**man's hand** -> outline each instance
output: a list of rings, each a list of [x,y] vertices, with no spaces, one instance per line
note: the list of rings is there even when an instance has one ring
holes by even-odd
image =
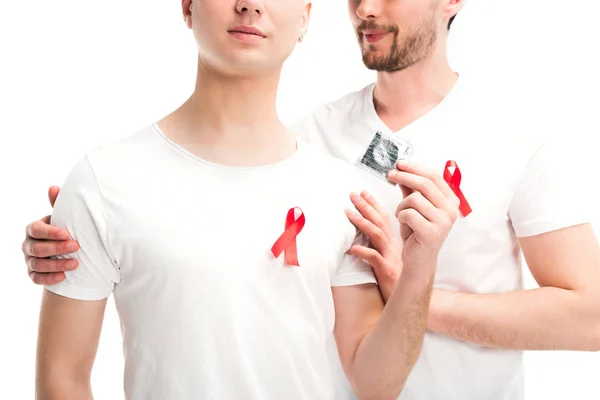
[[[452,227],[459,216],[459,209],[460,201],[449,186],[438,173],[420,166],[401,161],[397,163],[397,170],[390,171],[388,175],[389,180],[399,185],[403,193],[403,199],[396,209],[396,216],[400,224],[400,235],[404,244],[402,258],[404,268],[403,274],[421,273],[413,270],[424,264],[430,265],[435,269],[438,254]],[[430,273],[435,271],[424,271],[424,273]]]
[[[42,285],[51,285],[59,283],[65,279],[64,272],[76,269],[78,265],[76,260],[72,259],[62,260],[50,259],[50,257],[70,254],[76,252],[79,248],[79,244],[75,241],[69,240],[70,236],[67,230],[55,227],[50,224],[51,216],[47,216],[42,219],[29,224],[26,229],[26,238],[23,243],[22,249],[28,269],[27,271],[30,278],[35,284]],[[53,207],[60,190],[58,187],[51,187],[48,193],[50,204]]]
[[[402,243],[398,234],[394,231],[389,216],[378,202],[365,190],[361,194],[351,193],[351,200],[359,212],[348,209],[346,213],[350,221],[370,239],[370,246],[353,245],[348,252],[370,264],[374,271],[383,298],[386,303],[395,286],[402,269]]]
[[[371,265],[381,265],[395,252],[391,249],[402,247],[401,262],[395,261],[402,269],[385,306],[377,319],[381,306],[373,296],[373,287],[334,287],[333,292],[336,318],[334,331],[343,367],[356,394],[362,398],[397,398],[420,354],[427,326],[427,319],[438,254],[448,234],[459,214],[459,201],[448,185],[439,175],[418,166],[399,163],[398,169],[390,173],[388,179],[400,185],[405,197],[398,207],[396,214],[401,226],[400,231],[403,244],[394,243],[394,234],[383,216],[383,211],[375,212],[378,205],[366,195],[362,199],[352,196],[363,217],[354,216],[354,222],[369,236],[377,249],[355,248],[353,253],[370,260]]]

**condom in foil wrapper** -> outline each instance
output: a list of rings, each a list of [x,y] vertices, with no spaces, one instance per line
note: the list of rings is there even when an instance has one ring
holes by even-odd
[[[379,131],[375,133],[371,142],[366,150],[356,162],[356,166],[372,174],[389,183],[392,183],[387,179],[387,175],[390,170],[396,169],[396,162],[404,160],[408,160],[413,152],[413,148],[411,144],[404,140],[394,136],[385,134]]]

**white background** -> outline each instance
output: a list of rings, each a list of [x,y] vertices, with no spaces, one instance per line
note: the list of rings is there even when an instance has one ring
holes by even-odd
[[[37,321],[41,291],[28,280],[20,248],[26,224],[51,212],[45,193],[50,185],[60,185],[77,159],[99,143],[126,135],[171,111],[183,101],[192,89],[195,76],[195,46],[190,32],[185,29],[180,12],[180,0],[105,0],[101,1],[33,0],[4,2],[0,6],[0,154],[2,228],[0,242],[2,254],[0,304],[0,399],[32,399]],[[498,92],[498,118],[512,118],[503,113],[502,104],[519,104],[527,129],[543,129],[564,139],[585,162],[590,185],[597,185],[598,162],[592,161],[600,132],[598,112],[600,88],[597,19],[600,9],[597,1],[508,0],[500,1],[471,0],[452,27],[449,52],[452,66],[463,74],[486,76],[490,89]],[[294,120],[315,105],[336,98],[371,81],[374,75],[362,66],[349,21],[344,0],[315,0],[310,33],[285,66],[279,101],[280,114],[286,123]],[[600,399],[600,353],[547,352],[526,354],[527,399]],[[110,301],[93,376],[96,399],[122,399],[122,368],[121,341],[117,315]],[[593,209],[596,227],[600,222],[600,212]],[[576,196],[581,188],[564,186]],[[527,287],[534,283],[527,275]]]

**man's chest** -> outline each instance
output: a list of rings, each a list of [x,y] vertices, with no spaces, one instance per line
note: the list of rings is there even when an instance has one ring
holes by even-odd
[[[511,272],[501,276],[507,277],[507,284],[514,282],[518,266],[517,243],[509,216],[510,205],[526,161],[525,152],[513,151],[511,141],[477,139],[471,141],[461,140],[458,136],[424,135],[411,140],[404,140],[414,147],[410,161],[437,175],[463,198],[463,210],[468,210],[455,224],[440,252],[436,282],[438,286],[468,290],[476,288],[503,269]],[[396,209],[403,199],[401,190],[372,173],[360,170],[357,175],[363,188],[369,190],[388,213],[396,232],[400,229],[395,216]],[[335,143],[331,142],[323,149],[353,165],[368,151],[371,140],[364,135],[348,135]],[[438,141],[433,137],[441,137]]]
[[[250,189],[242,186],[224,185],[193,190],[189,188],[151,196],[144,196],[147,200],[143,206],[136,202],[123,202],[115,214],[113,228],[116,253],[119,259],[124,283],[148,279],[160,279],[183,282],[198,282],[219,286],[224,284],[241,286],[257,281],[263,285],[284,286],[290,281],[327,286],[348,241],[349,224],[345,217],[342,203],[337,206],[307,186],[273,189],[266,186]]]

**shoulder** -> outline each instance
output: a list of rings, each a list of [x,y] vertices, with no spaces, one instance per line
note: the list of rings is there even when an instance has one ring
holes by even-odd
[[[153,129],[151,124],[120,139],[99,144],[89,150],[74,163],[64,184],[80,191],[84,191],[100,187],[108,183],[122,187],[136,181],[136,177],[149,174],[148,168],[154,163],[160,149],[160,139]]]
[[[549,143],[550,137],[547,133],[551,131],[546,118],[533,108],[523,106],[528,103],[527,99],[516,99],[517,95],[512,87],[501,87],[500,84],[491,83],[479,76],[461,76],[459,90],[454,95],[452,103],[451,114],[446,121],[448,130],[452,137],[456,137],[469,152],[478,151],[478,157],[489,157],[489,161],[510,163],[517,170],[523,169],[529,160],[539,151]]]
[[[148,125],[119,139],[111,142],[102,143],[89,151],[86,156],[94,166],[111,165],[121,166],[124,164],[131,163],[132,159],[151,156],[151,153],[157,149],[160,144],[160,138],[153,125]]]
[[[290,128],[300,137],[309,142],[315,135],[325,135],[330,132],[335,131],[336,128],[346,123],[351,115],[361,115],[365,97],[372,93],[374,82],[360,89],[347,94],[327,103],[320,104],[308,112],[305,116],[294,123]]]
[[[117,140],[100,144],[85,154],[91,168],[99,179],[118,181],[127,177],[133,177],[149,174],[152,168],[156,168],[157,164],[157,159],[166,160],[164,152],[170,148],[165,145],[164,140],[152,124],[143,127]]]

